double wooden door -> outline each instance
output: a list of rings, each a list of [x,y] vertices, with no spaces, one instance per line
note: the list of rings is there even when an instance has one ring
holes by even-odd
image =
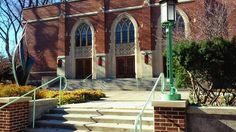
[[[116,57],[116,77],[119,78],[134,78],[135,76],[135,57],[133,56],[124,56],[120,57]]]
[[[90,74],[91,76],[92,70],[92,60],[91,58],[87,58],[85,59],[77,59],[76,62],[76,79],[83,79],[89,76]]]

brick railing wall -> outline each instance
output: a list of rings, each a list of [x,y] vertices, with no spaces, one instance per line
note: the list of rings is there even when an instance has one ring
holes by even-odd
[[[0,132],[23,132],[26,127],[28,126],[29,110],[29,101],[26,101],[22,102],[17,102],[10,105],[0,110]],[[0,107],[1,106],[7,103],[0,103]]]
[[[186,126],[187,112],[187,102],[185,101],[155,101],[153,102],[154,110],[154,128],[155,132],[185,132],[187,128]]]
[[[155,112],[155,132],[164,131],[185,131],[186,125],[185,126],[186,114],[186,109],[184,108],[170,108],[156,107],[154,108]]]

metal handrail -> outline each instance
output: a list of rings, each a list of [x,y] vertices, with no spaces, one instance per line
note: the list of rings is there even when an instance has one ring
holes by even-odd
[[[89,75],[81,81],[79,82],[86,83],[88,79],[94,75],[95,74],[91,74]],[[77,85],[77,83],[76,83],[71,82],[68,84]],[[68,86],[69,88],[71,87],[69,86]]]
[[[149,95],[147,100],[141,110],[139,114],[138,114],[134,124],[134,132],[138,132],[138,124],[139,126],[139,132],[142,132],[142,119],[144,111],[149,103],[150,103],[152,96],[154,100],[154,97],[155,99],[154,93],[157,88],[158,85],[160,81],[161,83],[161,89],[162,93],[165,87],[165,78],[163,73],[161,73],[152,89]]]
[[[67,88],[67,79],[63,76],[59,76],[51,80],[46,83],[45,83],[38,87],[19,97],[0,107],[0,110],[14,103],[20,99],[28,95],[33,93],[34,94],[33,97],[33,113],[32,126],[34,129],[35,125],[35,111],[36,107],[35,109],[36,103],[36,91],[39,89],[44,87],[49,84],[54,82],[59,79],[60,79],[59,86],[59,106],[61,106],[62,90],[64,90]],[[62,89],[62,81],[64,78],[64,88]]]
[[[91,74],[89,75],[84,79],[83,78],[82,82],[86,82],[88,79],[89,78],[93,75],[95,74]]]

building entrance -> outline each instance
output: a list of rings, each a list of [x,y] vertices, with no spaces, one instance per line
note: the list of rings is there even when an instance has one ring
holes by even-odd
[[[133,56],[124,56],[120,57],[116,57],[116,77],[119,78],[134,78],[135,76],[135,57]]]
[[[87,58],[85,59],[77,59],[76,62],[76,79],[84,79],[90,75],[92,74],[92,60],[91,58]]]

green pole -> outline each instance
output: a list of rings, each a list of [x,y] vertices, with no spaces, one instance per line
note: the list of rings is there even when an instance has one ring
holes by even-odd
[[[169,71],[170,85],[172,87],[174,87],[173,72],[173,64],[172,49],[172,37],[173,37],[172,33],[172,29],[173,23],[172,22],[168,22],[168,52],[169,56],[168,54],[169,58]]]

